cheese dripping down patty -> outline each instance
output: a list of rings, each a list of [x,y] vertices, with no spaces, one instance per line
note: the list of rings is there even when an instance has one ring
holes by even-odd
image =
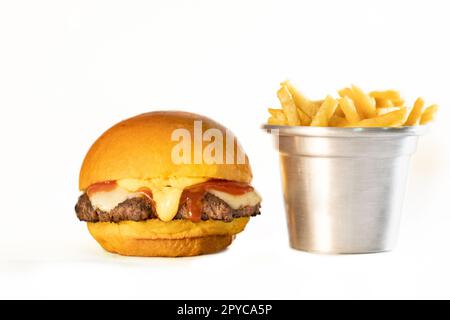
[[[160,220],[167,222],[173,220],[177,213],[180,203],[180,199],[184,189],[193,185],[208,181],[210,178],[184,178],[153,179],[149,180],[125,179],[117,181],[117,187],[110,191],[101,191],[93,193],[89,197],[93,207],[102,211],[109,212],[122,202],[135,197],[144,196],[136,191],[145,188],[151,190],[152,194],[152,198],[156,207],[156,212]],[[238,209],[247,206],[254,206],[262,202],[260,197],[254,190],[241,195],[234,195],[221,191],[210,189],[208,192],[219,198],[229,205],[233,209]]]

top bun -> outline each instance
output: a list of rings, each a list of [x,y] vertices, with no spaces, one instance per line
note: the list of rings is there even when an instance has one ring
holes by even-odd
[[[206,117],[191,113],[174,111],[162,111],[146,113],[120,122],[108,130],[92,145],[85,158],[80,172],[79,183],[80,190],[85,190],[94,183],[124,179],[144,179],[179,177],[201,177],[223,179],[241,182],[250,183],[252,178],[252,173],[247,156],[245,156],[245,163],[239,165],[236,161],[237,147],[236,138],[228,131],[234,142],[227,144],[225,140],[227,128]],[[220,130],[224,138],[223,145],[223,163],[206,164],[203,158],[199,164],[194,164],[194,123],[197,119],[202,121],[202,134],[207,130],[212,128]],[[183,140],[172,141],[172,131],[183,128],[190,132],[191,140],[191,162],[178,164],[172,161],[172,149]],[[226,153],[235,151],[233,164],[226,164],[225,159]],[[203,150],[212,142],[202,141]]]

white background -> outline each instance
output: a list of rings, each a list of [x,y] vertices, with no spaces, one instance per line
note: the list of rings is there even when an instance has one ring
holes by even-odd
[[[447,1],[68,1],[2,1],[0,5],[0,195],[0,298],[147,298],[151,299],[190,298],[450,298],[450,269],[449,164],[449,107],[450,7]],[[127,117],[156,109],[181,109],[204,114],[220,121],[236,133],[250,157],[254,172],[254,184],[264,198],[262,215],[253,220],[227,251],[204,257],[174,259],[129,258],[106,254],[88,234],[85,224],[76,219],[73,208],[78,196],[77,182],[80,165],[89,145],[108,127]],[[366,90],[397,88],[411,101],[421,94],[428,103],[439,103],[442,107],[433,131],[422,139],[413,161],[399,244],[394,252],[380,254],[348,256],[313,255],[292,250],[288,246],[277,159],[271,140],[259,127],[267,119],[266,107],[278,106],[276,95],[278,82],[290,78],[310,97],[319,98],[353,82]]]

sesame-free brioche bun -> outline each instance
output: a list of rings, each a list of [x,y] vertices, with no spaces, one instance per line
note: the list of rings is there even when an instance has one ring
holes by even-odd
[[[127,256],[168,257],[193,256],[217,252],[221,251],[230,245],[236,234],[243,231],[249,219],[248,217],[234,219],[232,222],[209,220],[196,223],[186,220],[176,220],[168,222],[164,222],[157,219],[148,220],[140,222],[129,221],[125,221],[117,223],[110,222],[92,223],[88,223],[89,232],[106,251]]]
[[[186,177],[202,177],[222,179],[248,183],[252,180],[252,173],[247,157],[244,164],[237,164],[235,159],[234,164],[206,164],[202,158],[200,164],[194,164],[194,121],[202,120],[202,133],[209,129],[219,129],[224,138],[223,145],[224,161],[226,153],[234,151],[236,160],[237,148],[237,143],[229,144],[225,143],[226,128],[218,123],[206,117],[192,113],[173,111],[160,111],[147,113],[122,121],[108,130],[92,145],[83,162],[79,179],[79,190],[85,190],[91,185],[99,182],[124,179],[138,179],[145,180],[155,178]],[[172,137],[174,130],[185,128],[191,135],[191,164],[177,164],[172,161],[172,148],[181,142],[181,137],[173,142]],[[210,143],[203,141],[203,150]],[[236,142],[236,138],[232,135],[232,139]]]
[[[185,112],[166,111],[147,113],[122,121],[108,130],[92,145],[83,162],[79,179],[79,188],[82,192],[95,183],[125,179],[149,180],[159,178],[215,178],[247,183],[251,183],[252,173],[247,156],[243,164],[236,163],[238,146],[236,138],[222,125],[204,116]],[[88,223],[89,232],[104,249],[110,252],[130,256],[160,256],[167,257],[190,256],[218,252],[230,245],[235,235],[243,230],[250,218],[236,218],[230,222],[211,220],[196,222],[182,219],[165,222],[158,219],[151,219],[143,221],[102,222]],[[235,161],[230,164],[206,164],[202,158],[199,164],[194,163],[194,131],[198,134],[198,130],[194,130],[194,121],[202,121],[201,135],[208,129],[218,129],[225,140],[227,136],[232,143],[223,142],[223,155],[233,152]],[[191,152],[191,162],[178,164],[172,161],[173,147],[180,143],[180,139],[171,140],[175,129],[186,129],[182,132],[190,134]],[[212,142],[203,140],[203,150]]]

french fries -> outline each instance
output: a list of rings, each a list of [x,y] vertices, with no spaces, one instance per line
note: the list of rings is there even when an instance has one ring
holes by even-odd
[[[270,116],[267,122],[272,125],[305,126],[356,127],[392,127],[424,125],[434,120],[438,108],[437,104],[425,108],[425,101],[421,97],[416,100],[412,108],[405,107],[405,102],[398,91],[394,90],[376,91],[366,93],[360,88],[354,85],[342,89],[338,91],[340,98],[336,99],[329,95],[325,100],[310,100],[305,96],[289,81],[283,81],[277,93],[282,109],[268,109]]]
[[[340,90],[338,90],[339,95],[343,98],[343,97],[347,97],[352,100],[354,100],[353,93],[351,89],[349,88],[344,88]]]
[[[408,111],[406,107],[401,108],[401,109],[387,113],[383,115],[367,119],[362,120],[354,125],[349,125],[349,127],[395,127],[402,126],[406,120],[408,113]]]
[[[425,103],[422,98],[418,98],[415,102],[412,110],[410,113],[408,118],[406,122],[405,123],[406,126],[412,126],[417,125],[417,124],[420,120],[425,104]]]
[[[376,108],[384,108],[399,107],[404,105],[404,101],[401,96],[399,92],[395,90],[387,90],[383,91],[373,91],[368,94],[375,99],[376,103]]]
[[[268,119],[268,123],[271,125],[285,125],[287,124],[287,120],[285,115],[283,112],[283,110],[273,109],[269,108],[268,110],[271,115],[272,116]]]
[[[438,105],[431,105],[433,106],[429,106],[423,113],[420,120],[420,125],[424,125],[434,120],[434,117],[438,109]]]
[[[348,97],[344,96],[344,97],[339,99],[339,104],[345,116],[345,117],[349,124],[354,124],[358,123],[361,119],[352,100],[351,101]]]
[[[316,113],[320,105],[311,101],[301,94],[292,84],[289,80],[287,80],[280,84],[286,87],[291,94],[293,98],[299,112],[303,116],[302,122],[307,122],[308,126]]]
[[[344,127],[350,125],[347,119],[343,117],[341,117],[337,115],[333,115],[330,120],[329,122],[329,126],[336,127]]]
[[[284,86],[282,86],[278,91],[278,97],[282,106],[282,109],[286,117],[287,123],[287,124],[291,126],[295,126],[302,125],[302,124],[298,115],[297,108],[294,101],[292,96],[288,89]]]
[[[365,118],[370,118],[375,116],[376,114],[376,107],[375,102],[370,96],[365,93],[358,87],[354,85],[352,85],[352,91],[354,103],[357,109],[358,109],[358,113],[362,115],[364,119]]]
[[[387,108],[391,108],[395,106],[394,105],[393,101],[389,99],[375,98],[376,106],[377,109]]]
[[[377,116],[380,116],[390,112],[395,111],[400,109],[400,107],[383,107],[381,108],[377,108],[376,113]]]
[[[330,125],[328,124],[331,118],[334,114],[338,105],[338,102],[333,97],[329,96],[327,96],[325,100],[319,108],[311,123],[311,126],[326,126]]]
[[[373,91],[369,93],[370,96],[376,99],[395,100],[400,100],[402,99],[399,92],[395,90],[387,90],[383,91]]]

